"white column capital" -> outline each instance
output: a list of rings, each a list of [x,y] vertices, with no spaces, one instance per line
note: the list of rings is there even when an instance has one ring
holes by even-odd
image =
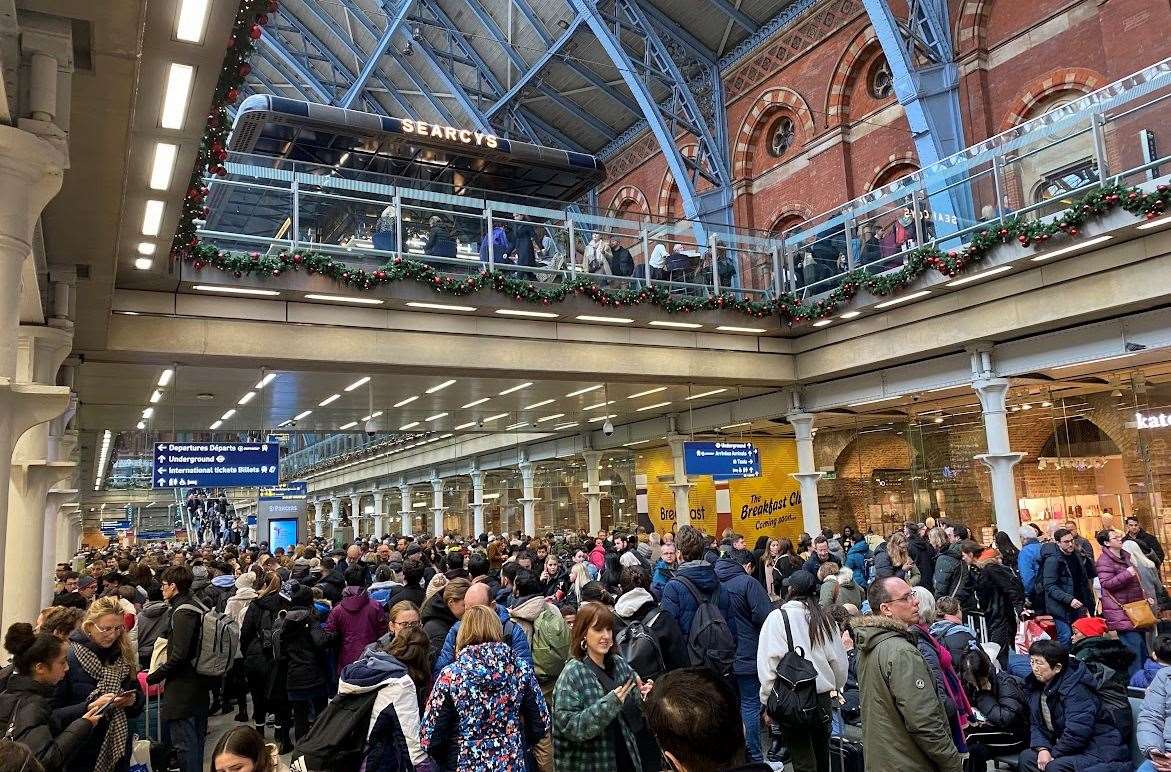
[[[812,440],[812,429],[815,418],[815,414],[804,412],[794,412],[786,415],[786,419],[794,428],[795,436],[797,440]]]
[[[984,413],[1003,413],[1005,409],[1005,404],[1010,383],[1007,379],[999,378],[979,378],[972,381],[972,387],[976,392],[981,404]]]

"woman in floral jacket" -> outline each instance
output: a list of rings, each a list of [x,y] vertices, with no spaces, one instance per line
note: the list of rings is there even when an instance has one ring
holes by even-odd
[[[609,607],[597,602],[587,602],[578,609],[572,633],[571,656],[557,681],[554,692],[553,729],[555,765],[558,772],[642,772],[638,739],[631,723],[641,724],[641,699],[653,688],[653,681],[642,682],[623,658],[614,649],[614,616]]]
[[[536,768],[530,750],[550,732],[549,712],[532,668],[528,663],[515,657],[508,643],[503,643],[503,628],[494,608],[473,605],[464,613],[456,640],[456,659],[438,675],[426,707],[421,730],[421,744],[435,763],[435,769],[465,772],[514,772]]]

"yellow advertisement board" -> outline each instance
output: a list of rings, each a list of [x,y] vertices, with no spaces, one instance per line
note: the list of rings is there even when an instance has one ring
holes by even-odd
[[[759,536],[786,537],[796,542],[804,528],[798,481],[790,475],[798,470],[795,441],[781,438],[752,438],[752,442],[760,451],[761,477],[716,482],[710,477],[692,477],[688,495],[691,525],[708,533],[719,535],[727,526],[744,536],[751,546]],[[671,485],[673,478],[673,462],[670,447],[661,447],[640,452],[635,459],[640,522],[660,532],[672,530],[676,522],[674,494]]]

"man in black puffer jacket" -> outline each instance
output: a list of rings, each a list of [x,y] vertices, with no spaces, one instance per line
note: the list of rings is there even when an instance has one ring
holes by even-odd
[[[313,609],[313,594],[311,588],[300,586],[293,591],[289,609],[279,616],[274,625],[277,673],[282,677],[274,687],[285,691],[287,711],[291,711],[294,731],[297,740],[303,739],[309,730],[310,717],[323,711],[327,700],[325,647],[328,637]],[[277,718],[277,738],[282,754],[290,750],[288,712]]]
[[[943,597],[955,597],[965,611],[971,611],[976,609],[974,565],[975,559],[983,549],[979,544],[967,539],[967,529],[962,526],[955,526],[957,541],[938,557],[933,582],[934,595],[937,599]]]

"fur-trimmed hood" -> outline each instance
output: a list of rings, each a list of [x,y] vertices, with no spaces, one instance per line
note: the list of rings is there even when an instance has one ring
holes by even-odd
[[[901,637],[913,645],[914,639],[910,626],[892,618],[877,615],[863,616],[852,623],[856,645],[860,652],[869,652],[882,641],[890,637]]]

